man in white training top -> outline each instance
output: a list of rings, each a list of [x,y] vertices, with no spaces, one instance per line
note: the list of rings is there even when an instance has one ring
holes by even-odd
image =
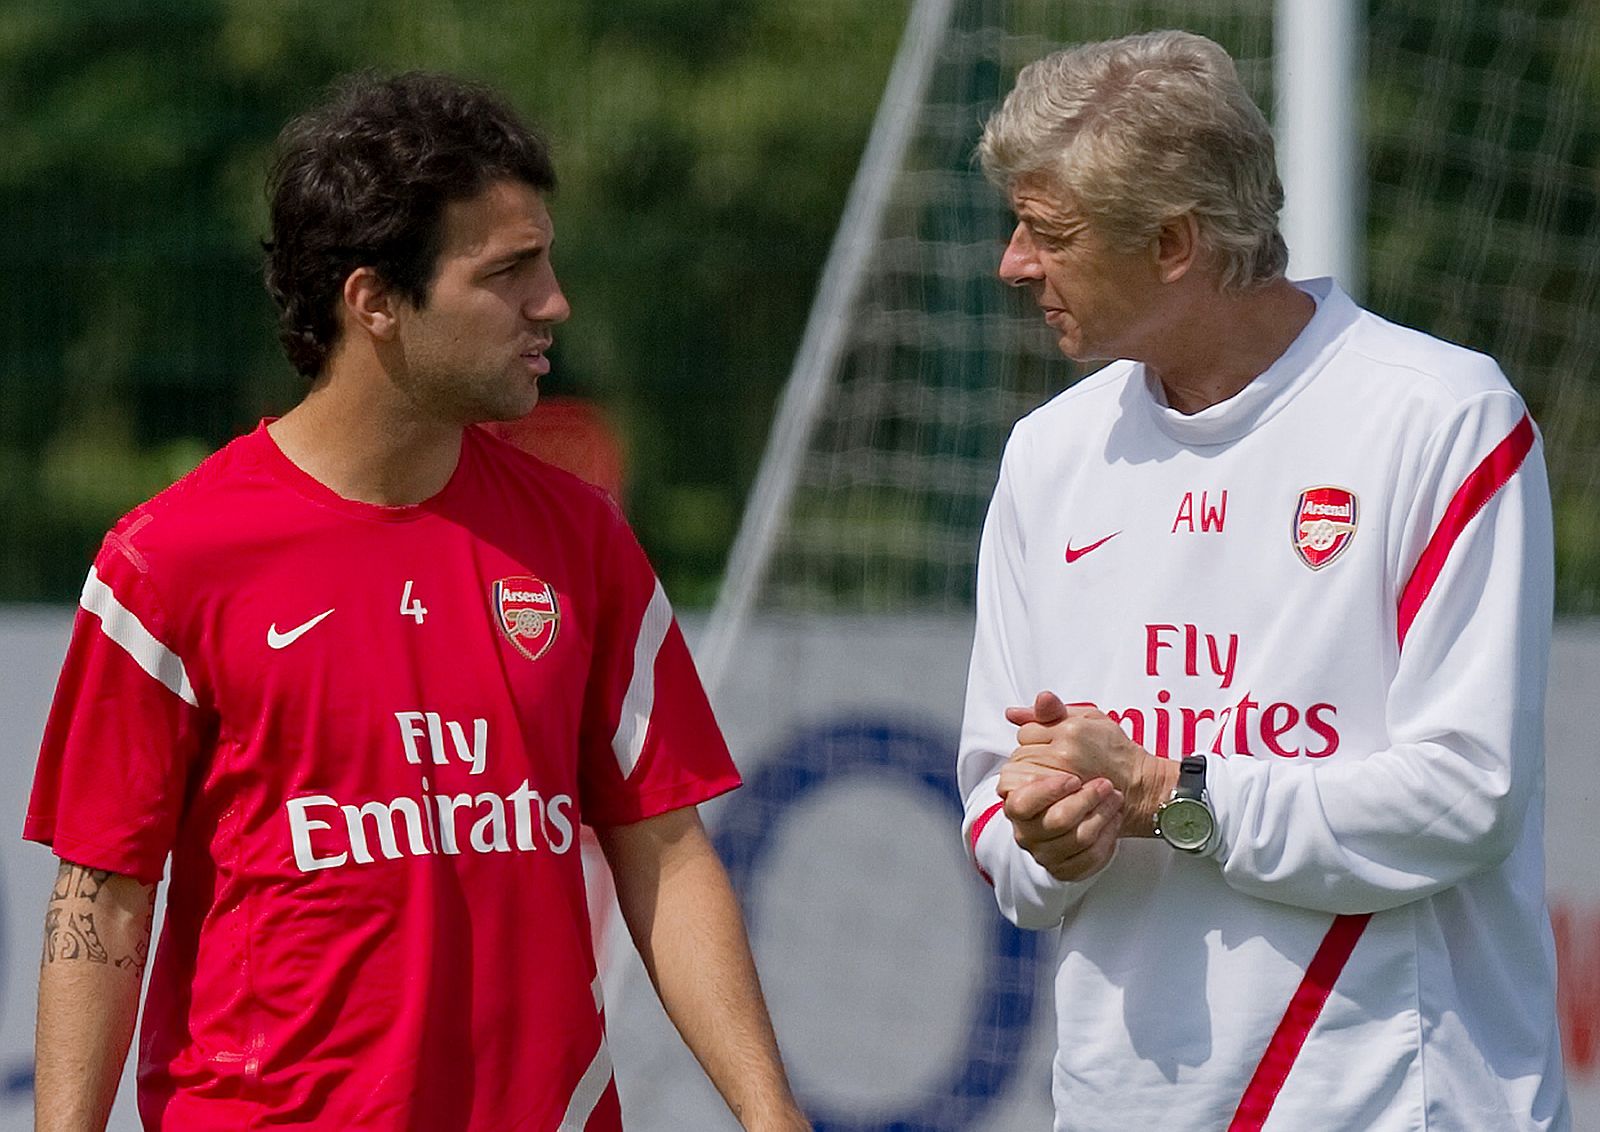
[[[1537,430],[1493,360],[1365,313],[1330,280],[1288,282],[1271,132],[1221,47],[1194,34],[1162,32],[1065,50],[1029,66],[986,128],[978,153],[1018,217],[999,275],[1032,293],[1071,359],[1119,359],[1020,421],[1009,440],[980,548],[978,614],[959,764],[968,845],[1006,917],[1025,927],[1060,931],[1056,1129],[1513,1130],[1570,1127],[1554,1006],[1554,949],[1544,897],[1542,721],[1553,590],[1550,504]]]

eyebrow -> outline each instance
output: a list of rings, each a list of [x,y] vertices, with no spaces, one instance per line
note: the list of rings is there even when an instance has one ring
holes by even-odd
[[[1049,237],[1068,238],[1076,236],[1088,226],[1087,221],[1081,217],[1053,217],[1037,215],[1027,216],[1016,212],[1018,221],[1036,233]]]
[[[550,239],[507,251],[487,261],[482,265],[482,270],[490,272],[514,265],[545,252],[553,245],[554,240]]]

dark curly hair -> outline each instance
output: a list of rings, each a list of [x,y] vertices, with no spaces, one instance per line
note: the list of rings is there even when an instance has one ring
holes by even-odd
[[[445,205],[474,196],[493,181],[511,178],[547,194],[557,182],[546,141],[523,124],[502,97],[482,86],[445,75],[408,72],[391,78],[363,72],[338,81],[329,100],[290,122],[279,136],[277,158],[268,179],[271,238],[264,242],[266,286],[278,310],[279,336],[290,361],[303,376],[315,377],[325,365],[339,333],[336,312],[344,282],[353,270],[366,265],[416,307],[424,306],[434,273]]]

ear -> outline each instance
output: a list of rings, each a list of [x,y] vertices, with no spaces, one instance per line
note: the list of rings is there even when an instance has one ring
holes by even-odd
[[[1200,257],[1200,247],[1197,221],[1192,213],[1187,212],[1163,222],[1155,238],[1155,251],[1157,274],[1162,283],[1173,283],[1180,279],[1192,269]]]
[[[373,337],[382,340],[391,339],[395,335],[397,324],[395,307],[400,298],[372,267],[356,268],[346,279],[342,289],[342,301],[344,317]]]

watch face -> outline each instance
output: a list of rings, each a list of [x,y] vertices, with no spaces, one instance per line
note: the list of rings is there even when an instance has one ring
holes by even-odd
[[[1208,807],[1198,799],[1179,798],[1171,800],[1162,806],[1158,814],[1160,836],[1176,848],[1192,852],[1200,850],[1210,838],[1214,828],[1214,819]]]

